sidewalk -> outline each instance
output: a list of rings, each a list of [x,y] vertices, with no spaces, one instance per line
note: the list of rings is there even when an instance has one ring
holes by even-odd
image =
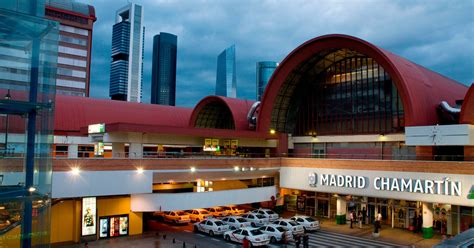
[[[335,219],[324,219],[320,225],[322,230],[326,230],[331,232],[335,232],[354,236],[383,241],[399,244],[403,246],[414,247],[431,247],[441,242],[443,238],[439,235],[435,235],[432,239],[424,239],[420,233],[416,234],[411,231],[405,229],[393,228],[390,226],[383,225],[380,231],[379,229],[380,236],[376,238],[372,236],[373,229],[373,225],[363,225],[361,229],[358,225],[354,223],[352,230],[350,227],[350,221],[343,225],[337,225]]]

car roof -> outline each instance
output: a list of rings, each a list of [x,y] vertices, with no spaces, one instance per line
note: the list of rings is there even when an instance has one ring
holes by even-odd
[[[301,218],[307,218],[312,216],[300,215],[296,215],[292,217]]]
[[[197,208],[199,209],[192,209],[194,210],[201,211],[205,210],[206,211],[208,210],[201,208]]]
[[[250,231],[258,229],[259,228],[249,227],[243,227],[238,229]]]
[[[292,222],[295,220],[287,219],[279,219],[276,221],[284,221],[288,222]]]
[[[269,226],[275,228],[280,227],[280,225],[274,224],[266,224],[268,225],[264,225],[264,227]]]

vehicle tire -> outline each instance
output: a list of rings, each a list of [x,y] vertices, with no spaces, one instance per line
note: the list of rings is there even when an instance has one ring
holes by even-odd
[[[308,233],[307,229],[305,228],[307,227],[303,227],[304,231],[304,233]]]
[[[212,238],[214,236],[214,232],[211,230],[210,229],[209,234]]]
[[[223,238],[225,239],[223,240],[230,241],[230,236],[228,235],[227,235]]]
[[[193,228],[194,232],[198,232],[199,230],[197,226],[194,226],[194,230]]]
[[[270,240],[271,243],[277,243],[277,239],[276,238],[272,236]]]
[[[252,221],[251,226],[255,228],[256,226],[257,225],[253,222]]]

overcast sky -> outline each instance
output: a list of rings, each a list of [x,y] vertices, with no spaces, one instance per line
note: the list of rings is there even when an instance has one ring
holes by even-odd
[[[402,0],[398,1],[390,0],[313,0],[309,1],[215,0],[204,1],[190,0],[137,0],[133,2],[144,6],[145,44],[145,53],[143,83],[143,102],[150,103],[152,42],[153,36],[161,32],[173,33],[178,36],[177,85],[176,102],[178,106],[192,107],[202,98],[215,92],[216,63],[218,53],[232,44],[236,44],[237,84],[237,93],[239,98],[255,100],[255,77],[256,62],[267,60],[280,62],[295,48],[302,43],[317,36],[334,33],[348,34],[361,38],[469,86],[474,80],[474,0],[445,1],[437,0],[414,1]],[[78,0],[95,6],[97,20],[94,25],[91,79],[91,98],[108,98],[112,25],[113,27],[115,10],[127,4],[128,0]]]

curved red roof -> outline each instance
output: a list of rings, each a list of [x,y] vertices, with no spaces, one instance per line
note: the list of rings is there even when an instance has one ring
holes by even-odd
[[[269,130],[271,121],[272,109],[280,89],[284,84],[286,79],[295,68],[299,65],[320,52],[327,49],[333,49],[346,48],[357,51],[375,59],[391,76],[393,81],[397,88],[402,100],[405,114],[405,126],[431,125],[437,123],[436,107],[443,99],[454,106],[455,100],[462,99],[467,91],[467,86],[448,78],[374,45],[368,42],[358,38],[346,35],[336,34],[317,37],[310,40],[301,45],[291,52],[276,69],[267,86],[262,99],[261,110],[258,117],[258,130],[264,132]]]
[[[98,99],[70,96],[56,95],[54,128],[55,132],[79,132],[81,127],[85,127],[90,124],[103,123],[107,124],[116,123],[130,123],[144,125],[175,127],[187,127],[192,109],[180,107],[161,105],[137,103],[102,99]]]
[[[464,99],[461,110],[459,123],[462,124],[474,124],[474,84],[471,84],[471,85]]]
[[[222,103],[226,105],[229,109],[232,114],[234,121],[236,131],[237,130],[248,130],[249,125],[247,119],[247,115],[252,105],[256,101],[238,99],[219,96],[207,96],[200,101],[195,107],[193,111],[189,120],[189,127],[194,127],[197,117],[200,111],[209,103],[217,101]]]

